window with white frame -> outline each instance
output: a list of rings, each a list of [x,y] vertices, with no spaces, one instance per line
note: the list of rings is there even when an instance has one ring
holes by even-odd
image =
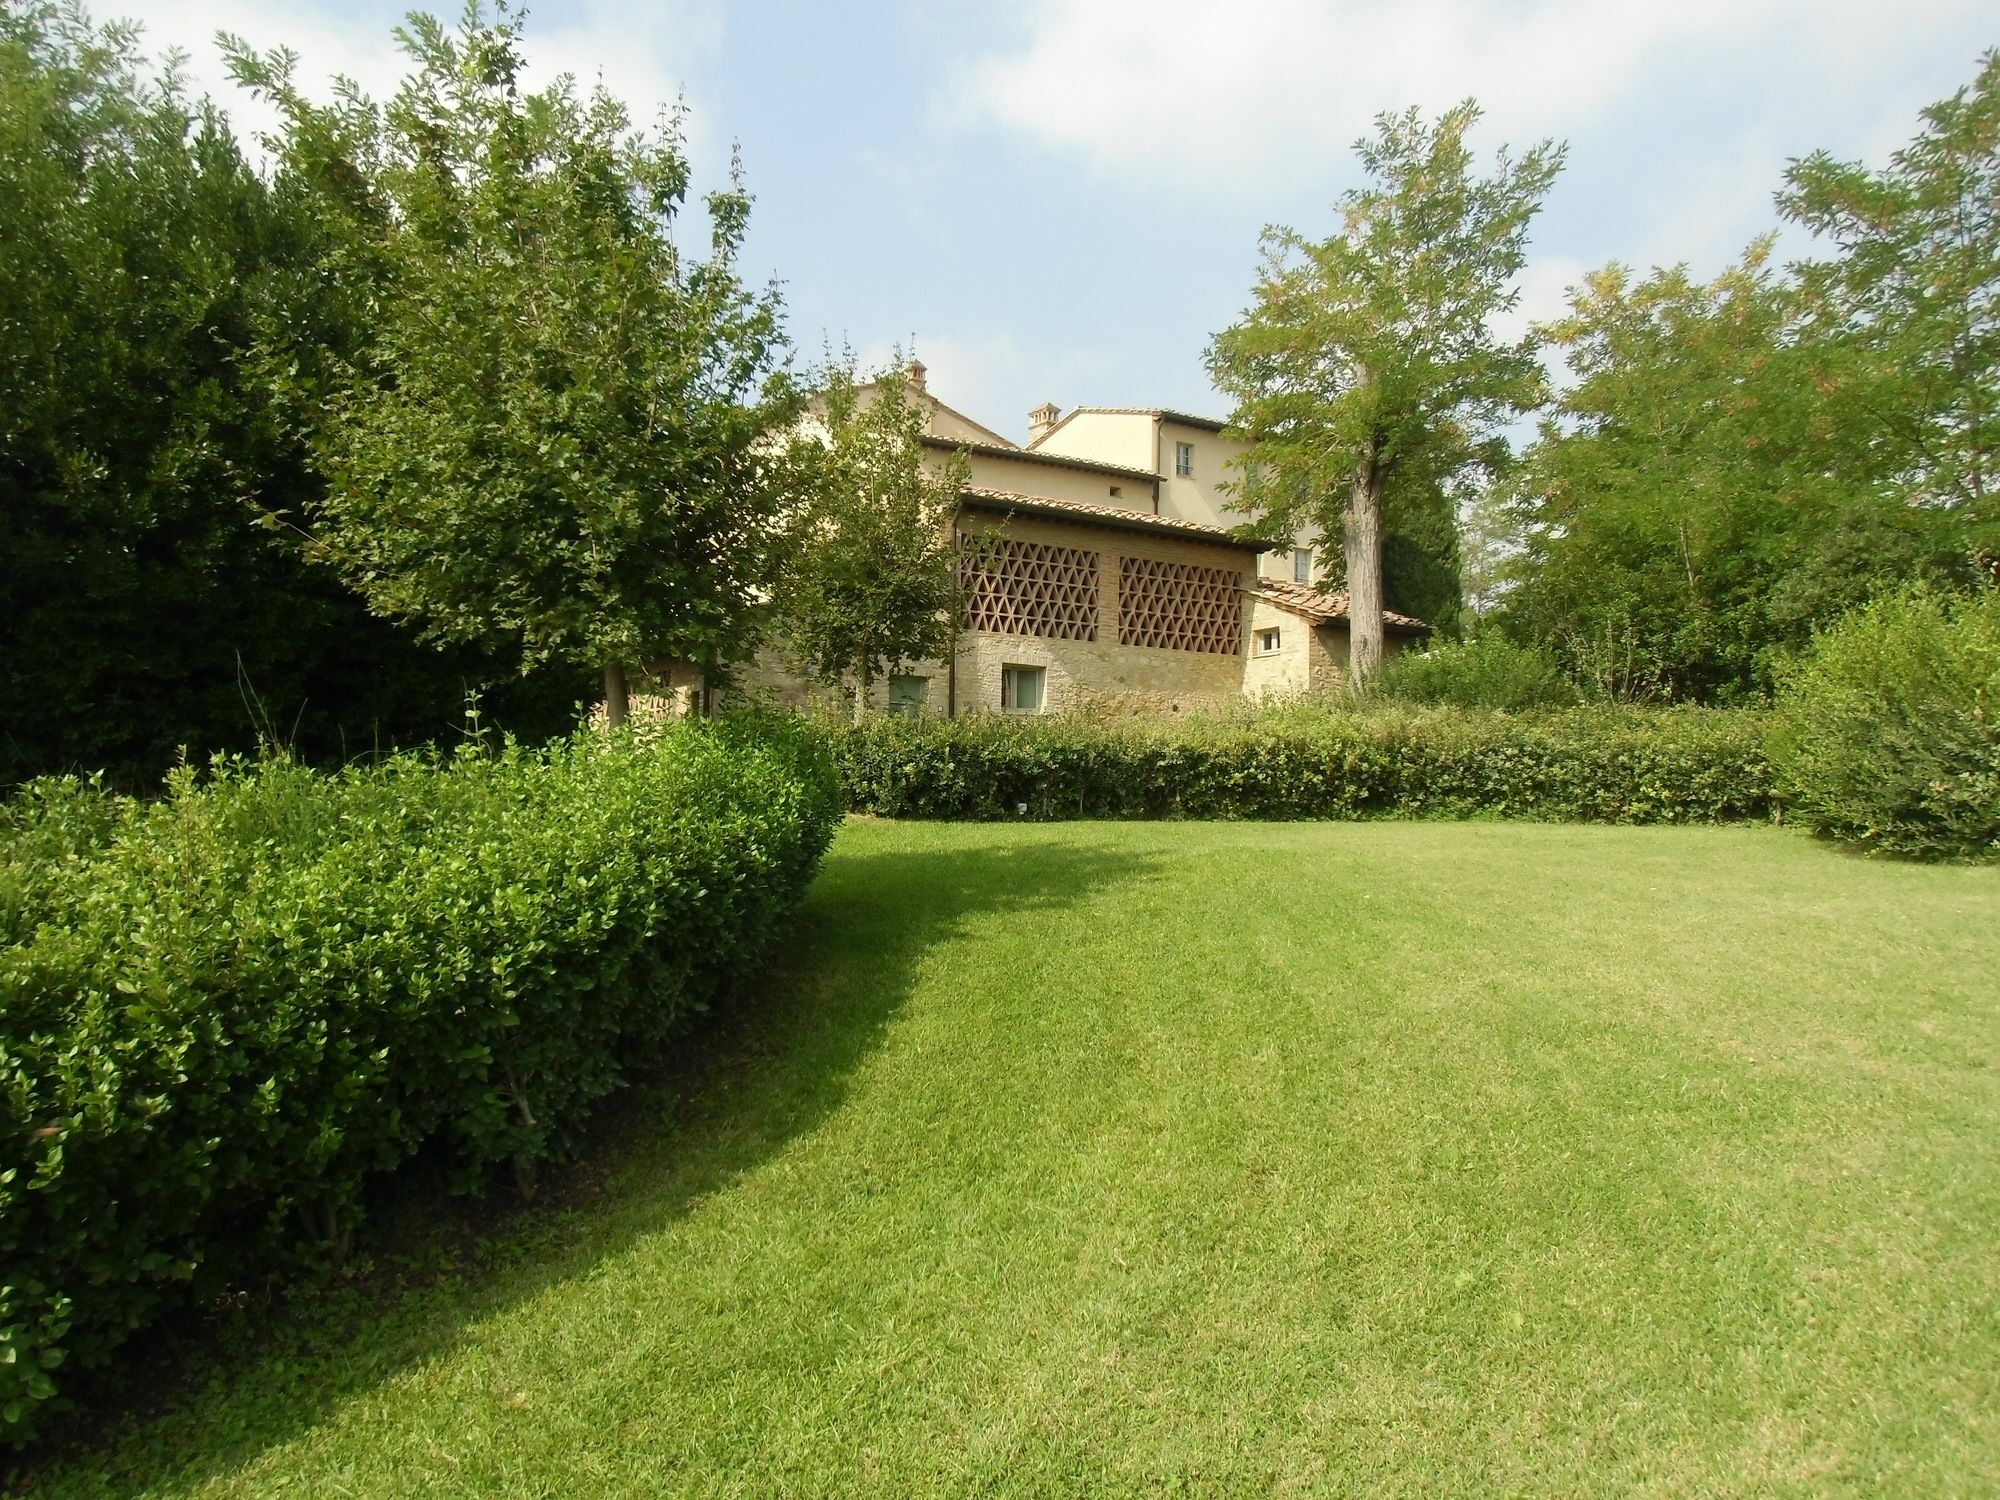
[[[1293,569],[1294,581],[1301,583],[1311,583],[1313,579],[1313,551],[1308,548],[1295,548],[1293,552]]]
[[[1045,669],[1038,666],[1007,664],[1002,667],[1002,707],[1004,711],[1016,713],[1040,713],[1043,707],[1045,680]]]
[[[1280,651],[1281,641],[1281,630],[1277,627],[1256,630],[1256,654],[1260,656],[1274,655]]]
[[[1193,477],[1193,444],[1188,442],[1176,442],[1176,465],[1175,472],[1178,477]]]

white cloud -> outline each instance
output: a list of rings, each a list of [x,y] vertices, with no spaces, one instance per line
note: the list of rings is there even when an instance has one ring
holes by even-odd
[[[1689,0],[1607,4],[1600,0],[1398,0],[1240,0],[1224,7],[1204,0],[1036,0],[1016,38],[971,61],[942,83],[933,102],[940,120],[960,127],[997,126],[1057,153],[1074,154],[1108,177],[1176,181],[1198,192],[1255,191],[1299,176],[1302,164],[1344,153],[1379,111],[1416,105],[1432,113],[1471,94],[1485,106],[1497,136],[1516,141],[1571,133],[1610,114],[1636,88],[1680,70],[1723,70],[1753,92],[1772,73],[1811,77],[1827,91],[1864,80],[1887,63],[1936,49],[1935,24],[1979,15],[1973,0],[1915,0],[1893,7],[1876,0]]]

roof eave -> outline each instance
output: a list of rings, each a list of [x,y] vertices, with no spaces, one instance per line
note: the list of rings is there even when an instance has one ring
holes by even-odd
[[[1028,496],[1013,498],[970,493],[960,496],[960,506],[1004,513],[1018,512],[1077,525],[1099,527],[1234,549],[1256,554],[1272,550],[1274,544],[1235,537],[1223,532],[1197,528],[1144,512],[1131,512],[1128,518],[1105,507],[1093,507],[1087,512],[1059,500]]]
[[[952,440],[927,434],[919,440],[929,446],[954,450],[963,449],[969,452],[993,457],[1074,469],[1136,481],[1151,481],[1159,477],[1150,471],[1045,453],[1028,448],[1000,448],[985,444]]]

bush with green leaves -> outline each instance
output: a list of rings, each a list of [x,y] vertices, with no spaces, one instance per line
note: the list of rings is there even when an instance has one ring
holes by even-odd
[[[1728,821],[1766,817],[1771,807],[1762,715],[1748,711],[1592,709],[1530,715],[1447,709],[1392,709],[1356,713],[1304,707],[1237,718],[1104,721],[1082,718],[884,719],[836,736],[850,807],[889,816],[959,819],[1036,818],[1348,819],[1379,816],[1499,817],[1632,823]]]
[[[1783,682],[1770,747],[1788,817],[1820,833],[1874,851],[1920,858],[2000,857],[2000,588],[1990,588],[1959,599],[1924,591],[1906,592],[1861,608],[1823,633]]]
[[[473,1190],[502,1170],[530,1189],[536,1164],[563,1156],[587,1112],[694,1015],[720,1002],[766,950],[808,883],[839,816],[838,783],[823,741],[795,727],[734,725],[673,727],[645,745],[583,736],[548,748],[402,757],[329,777],[288,763],[227,761],[173,775],[164,798],[140,803],[71,780],[34,782],[0,816],[0,1440],[25,1441],[72,1369],[103,1363],[149,1322],[228,1287],[331,1263],[362,1222],[365,1187],[421,1150]]]
[[[1424,651],[1407,651],[1386,661],[1367,689],[1374,697],[1405,703],[1516,711],[1576,706],[1581,696],[1553,657],[1539,648],[1515,644],[1501,636],[1489,634],[1458,643],[1442,643]]]

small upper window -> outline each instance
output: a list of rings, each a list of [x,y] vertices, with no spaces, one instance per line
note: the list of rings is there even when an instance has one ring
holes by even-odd
[[[1042,710],[1044,694],[1045,669],[1040,667],[1008,664],[1002,667],[1002,707],[1004,711],[1020,713],[1038,713]]]
[[[1176,475],[1180,477],[1191,477],[1193,473],[1193,444],[1186,442],[1176,442]]]
[[[1294,581],[1301,583],[1312,583],[1313,552],[1309,548],[1296,548],[1293,552],[1293,565]]]
[[[1278,627],[1256,630],[1256,654],[1262,656],[1276,654],[1280,651],[1281,632]]]

